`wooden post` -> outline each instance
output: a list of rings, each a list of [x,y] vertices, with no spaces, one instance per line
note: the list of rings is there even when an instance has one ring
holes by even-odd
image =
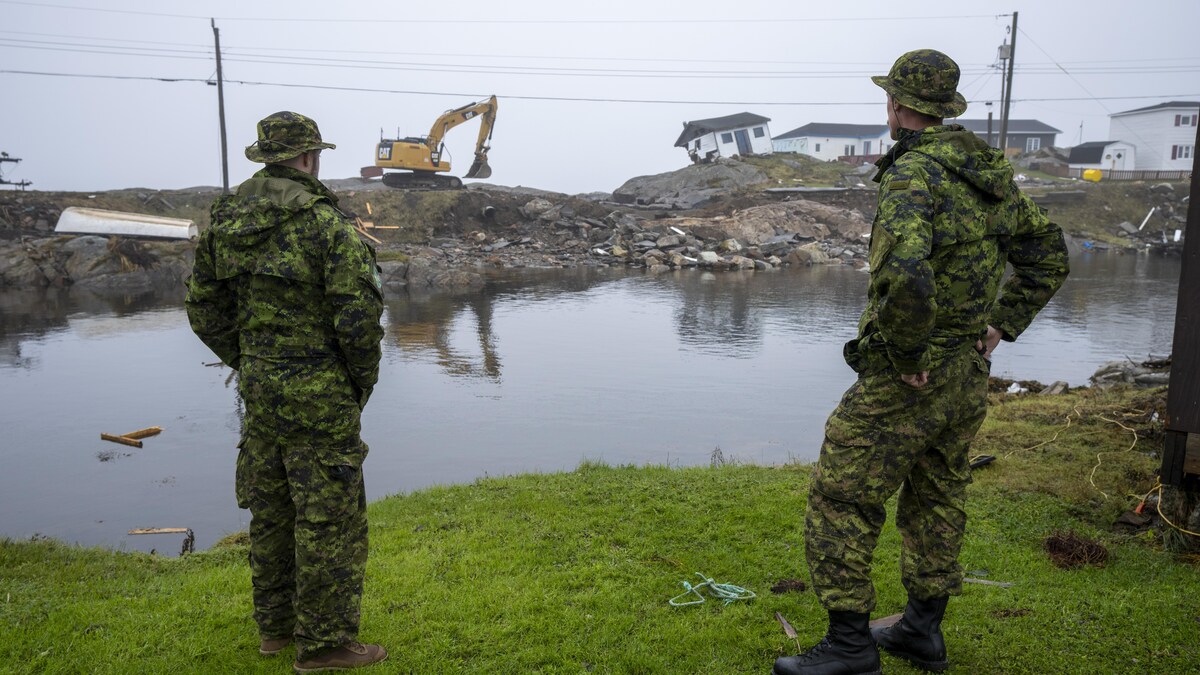
[[[219,31],[215,25],[215,19],[210,19],[211,24],[214,35],[216,62],[216,72],[218,96],[221,152],[222,164],[222,178],[223,194],[229,194],[228,160],[225,115],[223,93],[223,78],[219,36]]]
[[[1018,12],[1014,11],[1013,16],[1011,36],[1005,92],[1002,111],[1001,124],[999,135],[999,142],[997,147],[1003,151],[1007,151],[1007,135],[1008,131],[1015,60],[1015,47],[1017,39],[1017,28]]]
[[[1194,207],[1200,196],[1200,154],[1195,154],[1193,162],[1188,214],[1185,229],[1180,282],[1178,292],[1167,413],[1163,460],[1160,478],[1164,485],[1184,487],[1186,482],[1200,483],[1200,476],[1190,472],[1184,467],[1196,468],[1196,458],[1189,456],[1200,453],[1200,443],[1195,442],[1200,435],[1200,209]],[[1196,145],[1200,148],[1200,128],[1198,128]]]

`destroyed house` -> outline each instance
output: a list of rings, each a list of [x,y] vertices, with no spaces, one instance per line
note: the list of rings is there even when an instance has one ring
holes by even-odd
[[[694,162],[711,161],[718,157],[770,154],[772,150],[771,138],[768,124],[769,118],[746,112],[727,116],[683,122],[684,128],[674,145],[686,149]]]

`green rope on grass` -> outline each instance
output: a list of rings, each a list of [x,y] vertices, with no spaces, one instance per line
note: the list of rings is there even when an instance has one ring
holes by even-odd
[[[725,606],[736,600],[747,600],[757,597],[755,593],[747,589],[731,584],[720,584],[700,573],[695,573],[705,581],[694,585],[686,581],[681,582],[685,589],[685,592],[669,600],[669,605],[679,607],[701,604],[707,601],[705,597],[699,590],[705,587],[715,597],[724,601]],[[689,595],[695,595],[698,599],[685,602],[679,602],[680,599]]]

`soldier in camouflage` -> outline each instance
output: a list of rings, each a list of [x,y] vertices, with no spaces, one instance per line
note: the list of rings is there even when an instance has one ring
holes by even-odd
[[[827,636],[808,652],[776,660],[775,675],[843,675],[881,672],[877,645],[925,670],[940,671],[949,666],[940,626],[949,596],[961,593],[962,572],[958,559],[966,522],[966,487],[972,481],[967,452],[986,414],[986,392],[991,352],[1001,340],[1016,340],[1069,274],[1067,253],[1061,230],[1014,185],[1012,168],[1004,156],[961,126],[944,124],[944,118],[960,116],[968,106],[956,89],[961,71],[949,57],[931,49],[901,55],[888,75],[871,78],[887,93],[888,125],[895,144],[878,163],[878,209],[871,233],[869,298],[855,338],[845,345],[846,361],[859,375],[827,421],[824,441],[811,484],[805,520],[805,548],[814,591],[830,616]],[[869,629],[869,614],[876,605],[869,567],[885,517],[885,501],[899,490],[896,523],[902,537],[900,573],[909,598],[901,620],[891,628]],[[1013,267],[1012,277],[1000,288],[1006,262]]]
[[[296,641],[296,672],[359,667],[382,661],[388,654],[382,647],[356,642],[368,541],[362,464],[369,448],[360,440],[360,415],[377,381],[380,356],[382,298],[374,253],[337,209],[337,197],[318,180],[320,151],[335,145],[323,142],[315,121],[293,112],[278,112],[258,122],[258,140],[246,149],[247,158],[267,165],[230,195],[219,197],[212,206],[211,225],[200,236],[185,304],[194,333],[239,375],[239,390],[246,409],[236,471],[236,496],[240,507],[251,509],[250,551],[255,619],[259,627],[261,653],[272,656]]]

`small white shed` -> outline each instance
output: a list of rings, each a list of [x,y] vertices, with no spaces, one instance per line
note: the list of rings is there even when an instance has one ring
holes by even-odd
[[[1122,141],[1098,141],[1079,144],[1071,149],[1068,159],[1070,169],[1100,169],[1106,171],[1133,170],[1136,165],[1136,148],[1133,144]]]

